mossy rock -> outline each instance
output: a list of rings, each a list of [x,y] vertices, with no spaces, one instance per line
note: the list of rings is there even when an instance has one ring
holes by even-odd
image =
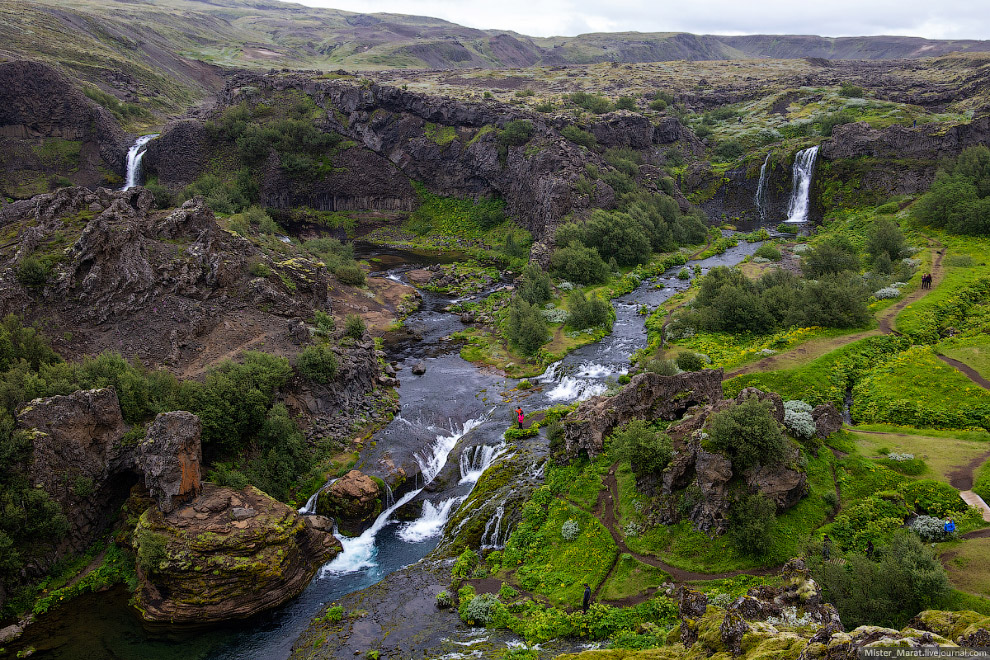
[[[967,610],[957,611],[926,610],[916,616],[909,625],[913,628],[932,632],[951,640],[956,640],[965,635],[974,633],[981,628],[990,630],[990,617],[976,612]]]

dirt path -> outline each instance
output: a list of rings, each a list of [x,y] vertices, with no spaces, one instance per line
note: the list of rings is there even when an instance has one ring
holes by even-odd
[[[67,582],[63,589],[67,589],[77,584],[84,578],[102,565],[108,549],[104,549],[98,553],[88,565],[81,571]]]
[[[929,239],[929,245],[934,252],[932,267],[933,284],[931,289],[917,289],[893,305],[880,312],[877,317],[878,328],[871,330],[821,341],[811,340],[803,345],[782,353],[767,357],[728,373],[723,378],[727,379],[755,372],[775,370],[779,364],[795,360],[805,361],[812,360],[851,343],[872,336],[884,334],[901,334],[892,327],[896,317],[904,308],[922,298],[935,288],[943,278],[944,274],[942,263],[944,248],[941,243],[933,239]]]
[[[937,356],[940,360],[958,370],[973,382],[982,388],[986,389],[990,389],[990,381],[983,377],[978,372],[962,362],[946,356],[939,354]]]

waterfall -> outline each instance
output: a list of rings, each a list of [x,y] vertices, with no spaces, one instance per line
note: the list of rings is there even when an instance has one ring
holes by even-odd
[[[490,466],[492,462],[504,452],[506,446],[504,442],[497,446],[481,445],[467,448],[460,454],[460,471],[461,475],[460,484],[477,482],[483,472]]]
[[[302,515],[312,515],[315,511],[318,496],[325,490],[331,486],[337,479],[337,478],[330,479],[311,496],[308,499],[305,505],[298,510],[298,513]]]
[[[604,381],[607,377],[618,374],[625,373],[625,370],[617,371],[608,366],[592,362],[583,363],[572,375],[567,375],[562,360],[550,365],[544,373],[537,380],[546,383],[556,383],[556,386],[546,392],[546,397],[551,401],[581,401],[603,393],[608,389]]]
[[[388,483],[383,481],[385,488],[385,508],[389,508],[394,506],[395,501],[393,492]]]
[[[449,454],[459,439],[482,423],[482,419],[476,420],[471,419],[465,422],[460,431],[453,428],[450,435],[438,435],[427,455],[414,454],[424,480],[424,486],[430,483],[445,465]]]
[[[760,216],[761,220],[765,220],[767,213],[766,203],[767,191],[767,168],[772,152],[769,151],[760,169],[760,176],[756,193],[754,200]]]
[[[437,506],[428,500],[423,502],[423,513],[417,520],[404,524],[398,533],[399,538],[408,543],[419,543],[440,534],[451,513],[468,497],[464,496],[447,498]]]
[[[128,150],[125,183],[121,190],[125,191],[135,186],[139,185],[140,164],[146,152],[146,144],[159,135],[157,134],[141,135]]]
[[[792,190],[789,205],[787,223],[802,223],[807,222],[810,203],[810,191],[814,169],[819,147],[815,146],[798,152],[795,157],[793,168]]]
[[[480,547],[483,549],[503,549],[507,539],[500,539],[502,523],[504,518],[504,506],[501,504],[496,507],[494,514],[487,523],[480,540]]]

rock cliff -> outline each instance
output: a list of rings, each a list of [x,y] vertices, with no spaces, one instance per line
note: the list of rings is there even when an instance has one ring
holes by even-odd
[[[332,484],[329,488],[320,493],[315,510],[321,515],[335,519],[340,530],[346,534],[357,535],[372,525],[375,519],[382,510],[382,501],[384,493],[376,481],[358,470],[352,470]]]
[[[340,545],[330,532],[329,521],[319,516],[301,516],[294,510],[252,487],[237,491],[206,484],[201,495],[194,501],[167,514],[154,507],[143,513],[134,534],[140,583],[134,602],[145,621],[153,623],[200,625],[248,617],[281,604],[297,595],[307,586],[319,567],[340,551]]]
[[[129,140],[110,113],[87,98],[71,80],[50,66],[39,62],[16,60],[0,63],[0,196],[23,198],[48,190],[52,181],[67,179],[78,185],[96,186],[108,184],[108,178],[123,177]]]

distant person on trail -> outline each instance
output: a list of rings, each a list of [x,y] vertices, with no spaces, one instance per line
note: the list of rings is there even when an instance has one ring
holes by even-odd
[[[523,410],[521,408],[517,408],[515,412],[517,413],[518,424],[518,428],[521,429],[523,428],[524,416]]]
[[[868,542],[866,548],[866,557],[868,558],[872,558],[874,551],[874,546],[872,540],[868,540]]]
[[[822,555],[824,561],[829,561],[830,557],[832,542],[828,535],[826,534],[823,539]]]
[[[956,525],[954,519],[950,518],[944,525],[944,530],[947,535],[953,534],[956,530]]]
[[[584,591],[582,607],[583,607],[583,613],[587,614],[588,609],[590,604],[591,597],[591,593],[590,586],[586,583],[584,583],[585,590]]]

